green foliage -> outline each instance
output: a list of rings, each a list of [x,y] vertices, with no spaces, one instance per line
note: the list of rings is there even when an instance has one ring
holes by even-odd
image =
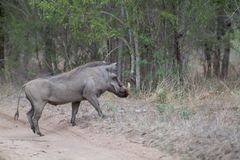
[[[187,68],[181,68],[176,59],[174,39],[177,34],[181,35],[178,39],[180,49],[180,53],[187,57],[197,49],[203,49],[203,44],[207,43],[211,46],[216,46],[216,19],[221,9],[234,20],[235,34],[234,47],[238,43],[239,39],[238,32],[239,28],[238,11],[239,2],[233,3],[226,0],[212,0],[206,1],[198,0],[194,1],[188,0],[173,0],[163,1],[153,0],[149,1],[141,0],[123,0],[119,1],[115,0],[57,0],[23,0],[19,1],[15,0],[10,1],[2,0],[1,3],[4,7],[3,30],[9,47],[8,60],[15,62],[20,56],[22,64],[29,62],[28,58],[36,58],[36,51],[43,53],[45,59],[52,59],[48,62],[50,67],[57,64],[57,57],[63,57],[66,61],[66,70],[70,69],[77,65],[93,60],[101,60],[110,52],[111,54],[107,56],[109,61],[117,61],[118,57],[117,53],[124,52],[121,60],[123,65],[123,79],[129,81],[129,75],[133,76],[130,80],[136,80],[136,66],[140,66],[141,75],[140,79],[146,87],[157,86],[160,80],[167,76],[176,79],[180,76],[180,69],[184,70]],[[131,63],[131,60],[136,60],[136,50],[139,50],[140,61]],[[130,68],[134,69],[134,73],[130,73]],[[164,104],[164,92],[161,99]],[[8,65],[14,67],[13,63],[9,62]],[[120,42],[124,44],[120,49]],[[181,55],[184,64],[185,63],[183,55]],[[134,43],[136,37],[138,44]],[[228,38],[234,39],[226,36],[224,40]],[[134,64],[133,68],[130,64]]]
[[[140,45],[141,43],[143,47],[144,46],[152,46],[154,43],[154,41],[152,37],[142,34],[139,36]]]
[[[157,111],[161,114],[167,114],[165,115],[170,114],[174,113],[175,110],[175,106],[170,104],[160,104],[162,103],[155,105]]]
[[[171,120],[172,119],[179,118],[181,120],[189,120],[193,114],[187,107],[176,108],[176,106],[169,104],[162,104],[160,103],[155,105],[156,110],[159,114],[159,117],[161,121],[167,121],[167,122]]]
[[[153,54],[153,58],[152,63],[157,64],[156,76],[157,75],[159,79],[159,80],[164,77],[165,77],[170,74],[171,74],[172,71],[168,68],[166,66],[169,62],[170,60],[168,56],[167,56],[165,51],[163,50],[154,50],[152,54]]]
[[[222,7],[226,5],[228,1],[229,0],[213,0],[211,1],[219,7]]]
[[[138,64],[144,65],[148,64],[148,61],[145,59],[143,59],[139,61]],[[137,63],[137,62],[136,61],[136,63]]]
[[[117,112],[117,108],[110,102],[107,102],[102,105],[106,108],[106,110],[109,112]]]
[[[90,44],[94,41],[100,41],[104,39],[118,35],[119,31],[115,29],[112,29],[108,22],[109,17],[104,16],[101,12],[102,7],[110,2],[107,0],[95,1],[89,0],[79,1],[75,1],[71,2],[66,0],[56,1],[48,1],[37,1],[37,5],[36,1],[32,1],[32,5],[36,5],[43,12],[41,19],[47,23],[58,25],[63,25],[64,27],[68,26],[72,29],[72,34],[76,40],[81,41],[85,41]]]
[[[161,11],[160,14],[160,16],[167,20],[168,21],[173,25],[175,26],[177,22],[177,20],[176,15],[175,15],[168,11]]]
[[[190,110],[186,107],[182,107],[179,112],[179,116],[182,118],[180,119],[189,120],[192,114]]]
[[[164,89],[160,89],[157,94],[158,94],[158,101],[162,104],[166,104],[168,96],[167,98],[167,96],[168,94],[166,90]]]

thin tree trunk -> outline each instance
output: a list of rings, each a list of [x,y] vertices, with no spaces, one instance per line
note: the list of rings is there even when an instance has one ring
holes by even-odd
[[[131,66],[130,67],[130,77],[131,81],[135,82],[133,83],[136,84],[136,82],[134,77],[135,63],[135,57],[134,52],[132,53],[130,53]],[[131,46],[133,41],[132,38],[132,33],[130,29],[128,30],[129,36],[129,42]]]
[[[4,62],[5,58],[4,53],[4,37],[1,33],[0,38],[0,70],[3,69],[4,69]]]
[[[47,71],[52,72],[50,73],[54,73],[56,68],[56,55],[54,45],[52,33],[52,30],[50,26],[46,26],[45,31],[45,62]]]
[[[221,70],[222,68],[221,72],[221,76],[222,78],[226,78],[228,74],[229,61],[230,49],[230,43],[228,38],[228,42],[226,42],[224,50],[224,53],[222,61],[222,65]]]
[[[5,59],[4,54],[4,37],[2,29],[3,30],[2,24],[0,27],[0,70],[4,68],[4,57]],[[3,8],[1,2],[0,5],[0,17],[1,17],[5,16],[3,14]]]
[[[177,31],[174,31],[174,53],[177,64],[176,67],[178,68],[176,68],[178,72],[179,78],[180,83],[183,83],[183,76],[182,67],[183,63],[182,65],[182,60],[180,48],[179,40],[181,36]]]
[[[216,32],[217,36],[216,43],[215,47],[216,46],[214,54],[214,59],[213,64],[214,72],[215,76],[219,77],[220,75],[220,65],[221,51],[222,37],[224,34],[224,27],[223,29],[224,23],[224,16],[223,18],[224,13],[223,8],[221,8],[216,12],[218,12],[217,21],[217,34]]]
[[[135,49],[136,59],[136,78],[135,76],[136,80],[136,89],[137,91],[140,90],[141,80],[140,82],[141,78],[140,65],[140,59],[141,61],[139,47],[138,36],[136,32],[133,32],[133,36]]]
[[[69,38],[70,40],[69,30],[69,26],[68,24],[64,30],[64,41],[63,39],[64,46],[64,50],[65,58],[67,61],[68,65],[68,69],[73,69],[73,65],[70,59],[71,55],[71,44]],[[65,64],[63,70],[65,70],[66,65]]]
[[[121,81],[122,79],[122,67],[123,63],[122,65],[123,50],[123,43],[120,39],[118,42],[119,42],[118,57],[118,58],[117,73],[119,78],[120,78]],[[121,4],[121,8],[120,13],[121,18],[124,18],[124,8],[123,4]],[[121,28],[121,25],[120,26]]]
[[[219,77],[220,69],[220,55],[221,55],[220,51],[220,47],[218,44],[214,53],[214,58],[213,63],[214,75],[218,77]]]
[[[177,71],[180,84],[183,84],[183,65],[181,52],[180,47],[180,37],[181,39],[183,35],[180,33],[179,33],[177,25],[173,25],[173,52],[174,56],[173,63],[174,67],[172,68]],[[181,18],[180,13],[178,6],[179,6],[181,1],[177,1],[177,4],[172,4],[172,9],[173,13],[176,17],[177,18],[176,23],[180,22]]]
[[[135,64],[135,57],[133,49],[131,49],[131,51],[129,47],[130,54],[130,62],[131,60],[130,69],[130,80],[135,84],[136,84],[135,77],[134,79]],[[133,43],[132,32],[130,28],[128,29],[129,45],[132,46],[133,46]],[[125,9],[125,13],[127,21],[129,21],[129,17],[128,14],[127,9]]]
[[[122,79],[122,59],[123,55],[122,57],[123,47],[123,43],[120,39],[119,41],[119,45],[118,54],[118,58],[117,63],[118,61],[117,66],[117,72],[118,76],[120,79],[121,81]]]
[[[37,61],[38,61],[38,66],[41,73],[42,69],[41,61],[39,56],[39,52],[38,41],[37,33],[35,33],[35,49]]]
[[[223,31],[225,36],[224,37],[224,53],[222,61],[221,72],[221,78],[226,78],[228,76],[229,60],[231,46],[230,41],[230,35],[232,31],[233,33],[232,26],[231,18],[230,18],[226,15],[224,15],[224,21],[223,26],[224,30]]]
[[[211,55],[210,51],[211,53],[211,49],[210,46],[206,43],[204,47],[205,47],[204,52],[204,57],[205,55],[204,59],[205,57],[204,61],[205,59],[204,65],[205,64],[206,61],[206,65],[207,66],[203,65],[206,67],[205,76],[206,78],[210,78],[211,77],[212,69]]]

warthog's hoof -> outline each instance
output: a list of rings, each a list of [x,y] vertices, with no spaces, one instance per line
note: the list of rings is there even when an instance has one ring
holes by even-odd
[[[34,134],[35,132],[35,127],[31,127],[31,128],[33,132]]]
[[[102,119],[105,119],[107,117],[103,114],[99,115]]]
[[[36,133],[40,136],[44,136],[45,135],[40,132],[38,132]]]
[[[76,126],[76,124],[74,120],[72,118],[70,124],[71,122],[72,126]]]
[[[74,122],[72,122],[72,126],[76,126],[76,123]]]

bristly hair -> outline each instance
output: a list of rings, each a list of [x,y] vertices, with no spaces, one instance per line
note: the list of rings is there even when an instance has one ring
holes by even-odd
[[[91,67],[95,67],[104,65],[108,65],[110,64],[104,61],[93,61],[95,62],[90,62],[80,66],[76,68],[77,73],[78,72],[86,68]]]
[[[67,79],[68,79],[74,75],[74,73],[80,72],[85,69],[90,67],[94,67],[106,65],[107,65],[111,64],[104,61],[93,61],[95,62],[90,62],[80,66],[68,72],[63,73],[53,76],[47,77],[47,79],[54,81],[63,81]]]

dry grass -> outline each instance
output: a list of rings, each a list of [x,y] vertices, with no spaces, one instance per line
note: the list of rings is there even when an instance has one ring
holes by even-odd
[[[15,95],[16,90],[13,85],[12,85],[9,83],[5,83],[1,85],[0,86],[0,103],[3,99],[7,99],[6,98],[13,95],[14,93]]]
[[[130,141],[137,143],[141,143],[148,146],[164,149],[172,154],[176,153],[181,155],[183,159],[240,159],[240,97],[238,89],[238,82],[226,82],[214,80],[212,81],[202,80],[179,88],[170,82],[164,81],[160,84],[159,89],[151,97],[141,96],[143,98],[123,100],[112,99],[109,97],[102,98],[102,104],[108,99],[110,99],[108,103],[103,105],[103,108],[109,108],[106,106],[110,105],[113,107],[112,112],[104,111],[110,115],[110,123],[102,123],[104,129],[109,128],[116,133],[120,132],[126,135]]]

